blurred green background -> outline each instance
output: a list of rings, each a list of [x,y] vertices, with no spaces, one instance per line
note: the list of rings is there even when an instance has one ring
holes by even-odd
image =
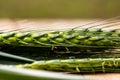
[[[119,16],[120,14],[120,0],[0,0],[0,17],[3,18],[106,18],[110,17]]]

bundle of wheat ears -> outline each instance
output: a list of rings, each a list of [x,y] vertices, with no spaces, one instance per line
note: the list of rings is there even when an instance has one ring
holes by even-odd
[[[75,27],[71,29],[62,30],[48,31],[38,31],[40,30],[32,31],[17,31],[1,32],[0,35],[0,45],[1,47],[6,46],[17,47],[21,46],[28,47],[36,47],[42,50],[41,48],[51,48],[51,51],[57,50],[59,48],[65,48],[67,52],[68,51],[72,51],[72,48],[76,48],[77,51],[82,51],[83,48],[85,50],[83,51],[88,51],[88,52],[95,49],[95,51],[106,51],[118,49],[120,48],[120,27],[119,16],[117,17],[111,18],[106,20],[100,21],[91,22],[81,26]],[[25,64],[16,65],[16,67],[23,68],[28,68],[46,70],[53,71],[72,72],[86,73],[105,72],[120,72],[120,59],[118,56],[117,58],[113,56],[114,57],[108,58],[102,58],[104,57],[98,58],[91,58],[85,57],[87,58],[63,59],[51,60],[33,61],[35,60],[31,61],[33,63]],[[6,56],[4,52],[4,54],[1,53],[0,55],[2,56]],[[95,24],[86,28],[84,27],[90,25],[92,25],[90,24]],[[101,23],[99,22],[105,22],[97,25],[95,23]],[[13,56],[17,58],[19,57]],[[96,55],[98,54],[96,53],[95,53]]]

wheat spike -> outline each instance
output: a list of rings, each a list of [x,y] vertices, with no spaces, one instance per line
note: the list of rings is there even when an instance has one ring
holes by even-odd
[[[17,67],[22,68],[28,68],[37,69],[44,70],[55,71],[70,72],[74,72],[87,73],[91,73],[104,72],[102,73],[107,72],[120,72],[120,64],[119,66],[120,62],[120,58],[96,58],[92,59],[88,58],[84,58],[86,59],[72,59],[58,60],[54,60],[40,61],[34,62],[31,64],[17,65]]]
[[[67,46],[65,47],[74,46],[78,47],[83,46],[94,46],[101,47],[99,46],[107,47],[111,46],[112,47],[119,47],[120,45],[120,34],[118,30],[112,31],[99,31],[95,30],[97,31],[93,31],[87,30],[89,31],[79,30],[68,30],[64,31],[60,31],[44,32],[8,32],[0,33],[0,44],[3,45],[7,45],[24,46],[39,46],[43,47],[41,46],[49,47],[54,45],[55,46]]]

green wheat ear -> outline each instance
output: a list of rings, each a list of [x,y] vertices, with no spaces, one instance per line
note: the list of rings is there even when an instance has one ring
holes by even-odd
[[[26,31],[20,32],[19,30],[16,32],[13,31],[9,32],[1,32],[0,35],[0,46],[8,45],[17,46],[23,46],[40,47],[52,47],[52,51],[55,47],[61,46],[59,47],[80,47],[78,48],[84,47],[88,47],[103,48],[117,48],[115,47],[119,48],[120,46],[120,29],[115,29],[111,31],[105,31],[102,29],[107,28],[112,26],[116,26],[120,24],[120,22],[119,22],[114,19],[119,19],[120,17],[120,16],[115,17],[111,18],[101,21],[97,21],[90,23],[79,26],[73,28],[68,30],[64,30],[48,31]],[[88,26],[95,23],[98,23],[101,22],[101,24],[94,25],[87,28],[80,28],[83,27]],[[99,26],[103,26],[100,28],[95,28]],[[107,25],[107,26],[104,25],[108,24]],[[93,28],[95,29],[90,29]],[[114,22],[111,22],[112,21]],[[79,28],[81,29],[78,29]]]
[[[28,68],[37,69],[44,70],[55,71],[70,72],[74,72],[87,73],[91,73],[104,72],[102,73],[107,72],[120,72],[120,64],[119,66],[120,62],[120,58],[96,58],[92,59],[88,58],[88,59],[86,58],[84,59],[71,59],[59,60],[55,60],[39,61],[35,62],[31,64],[17,65],[17,67],[22,68]]]
[[[88,31],[78,30],[65,30],[67,31],[63,30],[65,31],[60,31],[44,32],[46,33],[40,32],[16,32],[12,33],[12,34],[7,32],[1,33],[0,34],[0,43],[3,45],[13,45],[15,44],[17,46],[34,46],[32,47],[40,46],[38,47],[45,46],[45,47],[58,46],[69,47],[69,46],[73,47],[72,46],[76,47],[85,46],[93,46],[100,47],[100,46],[107,47],[109,46],[114,47],[119,47],[120,41],[120,32],[116,30],[117,31],[97,31],[99,30],[94,31],[86,30]]]

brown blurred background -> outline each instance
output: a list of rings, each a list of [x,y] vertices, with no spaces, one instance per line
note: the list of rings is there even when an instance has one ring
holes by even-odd
[[[120,15],[120,0],[0,0],[0,18],[107,18],[116,16]]]

